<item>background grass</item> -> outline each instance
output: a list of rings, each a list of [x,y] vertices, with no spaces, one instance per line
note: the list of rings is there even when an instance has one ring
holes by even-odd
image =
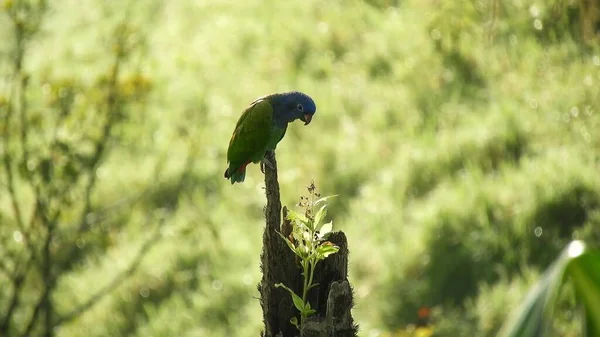
[[[121,91],[145,89],[143,99],[126,109],[126,120],[114,131],[111,150],[95,172],[98,181],[92,197],[94,211],[107,218],[78,243],[80,258],[75,266],[59,278],[52,299],[58,313],[64,313],[109,282],[131,261],[158,219],[164,220],[159,237],[130,278],[84,313],[55,329],[59,336],[258,336],[262,323],[257,289],[263,215],[263,177],[256,165],[250,166],[245,184],[230,186],[222,177],[228,140],[240,112],[255,98],[267,93],[294,89],[308,93],[316,100],[318,112],[309,127],[292,124],[277,151],[283,203],[292,207],[312,179],[324,195],[339,194],[328,211],[336,227],[345,231],[349,239],[351,280],[356,292],[355,316],[364,337],[397,334],[415,321],[421,305],[432,306],[438,336],[493,336],[508,313],[568,241],[578,237],[597,244],[600,239],[600,179],[598,162],[600,151],[600,50],[596,39],[586,39],[580,31],[587,23],[577,12],[584,2],[488,1],[179,1],[109,2],[93,0],[63,0],[49,2],[39,31],[27,45],[24,70],[30,77],[27,98],[32,116],[41,120],[39,128],[29,134],[33,148],[45,141],[46,121],[54,119],[48,101],[63,88],[76,87],[77,116],[62,132],[76,144],[81,130],[99,123],[91,105],[97,80],[111,68],[115,27],[125,21],[132,40],[138,41],[122,77]],[[6,8],[14,2],[4,0],[5,11],[0,14],[0,97],[9,97],[13,36]],[[3,240],[14,243],[15,223],[3,170],[0,182],[0,230]],[[566,304],[558,329],[571,332],[578,315]],[[19,202],[28,210],[34,197],[24,180],[19,180]],[[25,307],[36,299],[25,296],[14,326],[23,326],[31,312]],[[72,222],[75,216],[67,211],[60,216],[59,227]],[[9,292],[0,294],[0,313],[8,304]],[[9,277],[0,276],[0,289],[10,289]],[[6,144],[4,154],[19,149]],[[122,208],[114,203],[132,199]]]

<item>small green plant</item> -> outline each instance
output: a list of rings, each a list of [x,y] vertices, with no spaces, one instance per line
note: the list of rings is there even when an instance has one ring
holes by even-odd
[[[297,317],[293,317],[290,322],[299,329],[305,319],[316,312],[311,306],[307,299],[309,290],[318,285],[318,283],[313,283],[314,272],[318,262],[323,260],[332,254],[338,252],[339,247],[326,240],[333,229],[333,222],[324,223],[325,216],[327,212],[328,200],[337,195],[321,197],[316,188],[313,181],[308,188],[309,196],[300,198],[299,206],[304,209],[304,214],[289,210],[286,218],[291,222],[293,226],[292,232],[288,238],[278,232],[281,237],[299,259],[299,263],[302,269],[303,283],[302,296],[298,295],[289,287],[281,283],[275,284],[275,287],[280,287],[285,289],[291,294],[294,305],[300,312],[300,323],[298,323]]]

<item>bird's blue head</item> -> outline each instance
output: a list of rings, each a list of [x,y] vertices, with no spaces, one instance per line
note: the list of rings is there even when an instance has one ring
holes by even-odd
[[[271,102],[276,113],[275,115],[276,122],[285,123],[293,122],[294,120],[299,119],[307,125],[311,122],[312,118],[316,111],[316,105],[311,97],[301,92],[293,91],[294,92],[289,92],[271,95]]]

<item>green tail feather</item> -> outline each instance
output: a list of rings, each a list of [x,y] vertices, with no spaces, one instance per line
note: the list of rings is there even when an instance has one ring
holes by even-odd
[[[231,184],[233,184],[237,182],[240,183],[244,182],[246,173],[245,167],[244,169],[234,171],[231,175],[229,172],[229,168],[224,172],[224,177],[231,180]]]

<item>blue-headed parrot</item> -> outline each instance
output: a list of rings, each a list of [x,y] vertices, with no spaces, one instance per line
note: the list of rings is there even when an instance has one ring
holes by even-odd
[[[299,119],[308,125],[316,111],[316,105],[312,98],[302,92],[292,91],[294,92],[276,93],[261,97],[252,102],[242,113],[236,125],[228,146],[227,157],[228,167],[224,173],[224,177],[231,180],[231,184],[244,181],[246,172],[246,166],[251,163],[263,162],[269,164],[264,158],[267,151],[273,151],[284,136],[289,123]]]

